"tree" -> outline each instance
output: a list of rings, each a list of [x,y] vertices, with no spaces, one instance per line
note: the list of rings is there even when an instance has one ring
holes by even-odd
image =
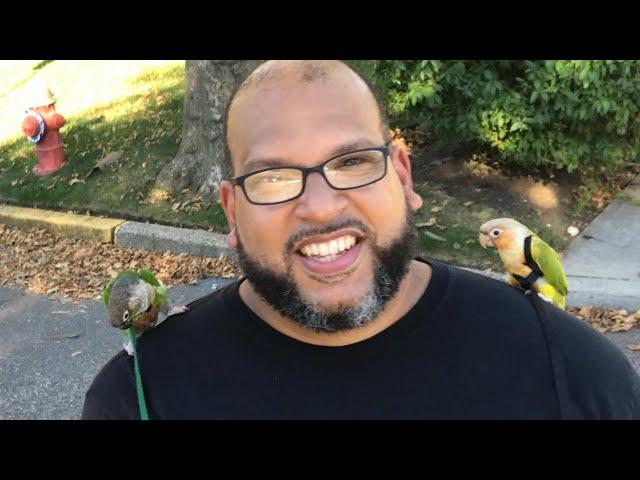
[[[184,118],[182,139],[177,155],[161,170],[156,179],[156,186],[171,191],[180,191],[186,188],[197,189],[199,194],[204,198],[212,200],[216,198],[222,178],[222,169],[221,164],[224,160],[224,110],[235,88],[260,62],[256,60],[235,61],[229,60],[187,60],[185,68],[185,83]]]

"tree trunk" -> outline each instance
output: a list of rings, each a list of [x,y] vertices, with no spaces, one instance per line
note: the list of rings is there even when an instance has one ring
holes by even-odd
[[[186,82],[184,105],[184,118],[182,139],[177,155],[161,170],[156,179],[156,186],[174,192],[187,188],[196,189],[203,198],[211,200],[216,199],[222,177],[221,164],[224,160],[223,118],[225,108],[235,88],[261,61],[201,60],[187,60],[185,68]]]

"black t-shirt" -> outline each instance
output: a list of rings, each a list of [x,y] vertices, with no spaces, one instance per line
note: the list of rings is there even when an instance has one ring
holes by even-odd
[[[538,315],[531,298],[508,284],[429,260],[433,270],[432,280],[421,299],[403,318],[373,337],[347,346],[331,347],[308,344],[279,333],[253,313],[240,298],[237,281],[192,303],[189,312],[173,316],[141,337],[138,346],[146,398],[151,419],[620,419],[640,418],[640,379],[620,349],[587,324],[541,300],[546,315]],[[122,351],[105,365],[86,394],[82,419],[139,419],[133,371],[133,358]]]

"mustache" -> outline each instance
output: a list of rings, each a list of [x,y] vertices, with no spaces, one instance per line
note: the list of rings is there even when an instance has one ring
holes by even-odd
[[[366,236],[372,236],[373,233],[371,229],[361,221],[356,219],[347,219],[336,222],[334,222],[322,227],[305,228],[297,232],[290,237],[286,244],[286,250],[288,251],[293,250],[294,245],[308,237],[319,235],[329,234],[341,230],[349,228],[358,230]]]

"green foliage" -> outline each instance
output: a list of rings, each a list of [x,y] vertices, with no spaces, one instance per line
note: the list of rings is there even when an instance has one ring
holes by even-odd
[[[384,96],[393,122],[397,124],[420,124],[433,140],[479,141],[496,149],[504,160],[527,166],[550,166],[571,171],[578,169],[586,171],[613,170],[625,161],[636,161],[640,150],[640,114],[640,61],[431,61],[393,61],[350,62],[370,80]]]

